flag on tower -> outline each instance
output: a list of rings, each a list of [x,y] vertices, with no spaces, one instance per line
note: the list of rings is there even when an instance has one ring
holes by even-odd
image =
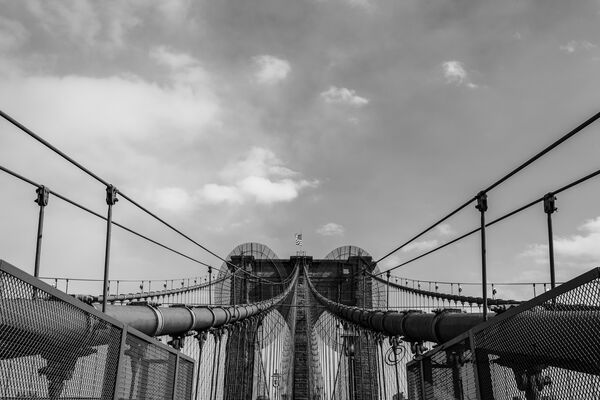
[[[297,247],[298,246],[302,246],[302,234],[295,234],[295,239]]]

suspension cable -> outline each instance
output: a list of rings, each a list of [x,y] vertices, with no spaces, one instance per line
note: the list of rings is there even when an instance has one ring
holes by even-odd
[[[600,118],[600,111],[581,124],[527,160],[479,193],[486,193],[492,190],[546,154],[590,125]],[[424,230],[385,255],[377,260],[376,263],[380,262],[428,232],[439,224],[443,222],[463,209],[476,199],[476,196],[473,196],[460,206]]]
[[[406,265],[448,246],[473,234],[481,230],[480,226],[452,240],[411,259],[389,269],[372,275],[374,276],[378,276]],[[485,224],[485,227],[489,227],[510,217],[525,210],[542,201],[543,201],[546,195],[545,195],[528,203]],[[600,169],[595,171],[582,177],[553,191],[549,192],[550,195],[555,195],[560,193],[584,182],[596,176],[600,175]]]
[[[13,125],[49,149],[54,152],[92,178],[106,186],[110,185],[107,181],[96,174],[46,140],[0,109],[0,116]],[[234,264],[220,256],[172,225],[162,218],[155,214],[126,194],[119,190],[118,193],[121,197],[139,209],[164,225],[181,236],[228,265],[232,267],[234,271],[239,268]],[[243,274],[259,279],[264,279],[247,271],[241,270]],[[32,184],[34,183],[19,175],[13,175]]]
[[[112,221],[112,224],[130,233],[148,241],[167,250],[179,255],[191,261],[210,268],[215,268],[207,263],[196,259],[170,247],[151,238],[140,233],[117,222]],[[106,217],[84,206],[73,200],[72,200],[53,190],[48,189],[48,192],[54,196],[80,209],[105,221],[108,219]],[[41,185],[7,168],[1,165],[0,164],[0,169],[8,174],[29,184],[36,187],[40,187]]]
[[[85,173],[94,179],[106,186],[110,185],[108,182],[84,166],[40,136],[0,109],[0,116],[37,141],[42,144]],[[235,268],[236,266],[207,248],[203,245],[194,240],[187,235],[141,205],[130,197],[120,191],[119,194],[133,205],[140,209],[160,222],[196,245],[213,256]]]

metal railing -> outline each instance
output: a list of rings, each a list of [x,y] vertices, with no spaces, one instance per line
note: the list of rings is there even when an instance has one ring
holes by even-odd
[[[144,334],[132,327],[106,315],[0,260],[0,398],[30,398],[51,399],[66,398],[89,399],[192,399],[194,360]]]
[[[600,348],[597,339],[600,334],[600,269],[596,268],[554,289],[503,313],[420,356],[407,364],[408,390],[409,398],[414,400],[445,399],[479,399],[483,400],[504,399],[517,399],[537,400],[546,399],[597,399],[600,394]]]

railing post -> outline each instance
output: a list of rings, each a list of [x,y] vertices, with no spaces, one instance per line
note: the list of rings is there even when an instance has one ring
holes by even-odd
[[[174,382],[171,394],[172,394],[172,399],[175,399],[176,397],[178,385],[179,376],[180,356],[180,351],[177,351],[175,361],[175,365],[173,377],[173,382]]]
[[[552,218],[551,216],[557,209],[555,205],[556,198],[553,193],[549,193],[544,196],[544,210],[547,215],[547,225],[548,237],[549,255],[550,273],[551,285],[551,289],[554,289],[556,281],[555,278],[555,269],[554,254],[553,237]]]
[[[209,305],[212,305],[212,267],[208,267],[209,280],[209,284],[208,288],[209,292]]]
[[[386,273],[387,282],[386,293],[386,302],[387,308],[389,311],[390,307],[389,298],[390,280],[391,272],[388,270]]]
[[[364,267],[362,270],[362,308],[366,308],[366,270]]]
[[[124,368],[125,362],[126,341],[127,337],[127,326],[125,323],[121,331],[121,338],[119,348],[119,352],[117,366],[115,371],[115,380],[112,395],[113,400],[119,400],[119,389],[124,379],[123,374],[121,374],[121,370]]]
[[[476,207],[480,212],[480,219],[481,223],[480,227],[481,231],[481,247],[482,269],[482,279],[483,317],[484,321],[487,321],[488,302],[487,293],[487,278],[486,255],[486,248],[485,225],[485,213],[488,208],[487,199],[487,195],[483,190],[477,194],[476,198],[477,202]]]
[[[39,277],[39,271],[41,252],[44,218],[44,214],[45,206],[47,206],[49,198],[49,190],[44,186],[40,186],[36,189],[37,197],[35,201],[39,206],[38,230],[37,233],[36,250],[34,268],[34,275],[36,278]]]
[[[118,201],[117,196],[118,192],[117,188],[112,185],[106,186],[106,202],[108,206],[107,219],[106,244],[105,249],[104,277],[103,282],[103,291],[102,312],[106,312],[106,308],[108,293],[108,280],[109,274],[110,252],[111,239],[112,217],[112,206]]]
[[[393,336],[395,337],[390,337],[389,342],[390,340],[390,345],[392,346],[392,350],[394,354],[394,365],[395,371],[396,389],[396,393],[399,397],[400,389],[399,375],[398,368],[398,363],[399,361],[397,357],[398,355],[397,351],[398,349],[399,341],[398,337]]]

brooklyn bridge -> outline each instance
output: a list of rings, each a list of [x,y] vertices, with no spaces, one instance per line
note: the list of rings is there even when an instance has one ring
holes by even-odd
[[[600,270],[590,265],[589,271],[567,282],[555,282],[552,219],[559,196],[585,182],[593,183],[600,170],[580,176],[495,219],[485,219],[494,189],[599,119],[600,112],[567,133],[440,218],[379,259],[358,246],[341,246],[322,256],[307,254],[302,250],[284,259],[263,243],[237,244],[227,256],[219,256],[117,187],[113,185],[2,111],[1,116],[19,132],[28,135],[106,188],[107,214],[99,213],[3,165],[1,171],[29,187],[38,207],[35,264],[30,266],[0,261],[0,397],[6,399],[276,399],[369,400],[434,399],[600,399]],[[105,222],[106,233],[103,280],[39,275],[43,263],[44,211],[59,201]],[[486,252],[488,230],[532,207],[539,207],[547,225],[548,257],[546,282],[492,282],[487,279]],[[111,280],[110,259],[113,229],[121,230],[178,257],[197,263],[203,272],[178,279],[160,280]],[[471,236],[480,237],[477,255],[481,261],[480,282],[438,281],[433,270],[429,280],[417,280],[397,274],[399,268]],[[219,265],[209,264],[112,219],[112,212],[117,200],[127,202],[196,246],[219,259]],[[382,270],[380,262],[464,209],[474,210],[474,228],[395,267]],[[504,293],[518,294],[518,298],[505,298]],[[90,282],[100,289],[88,290]]]

